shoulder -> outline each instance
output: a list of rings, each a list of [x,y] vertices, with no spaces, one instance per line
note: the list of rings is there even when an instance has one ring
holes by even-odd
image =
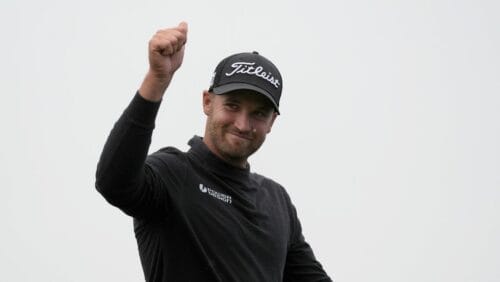
[[[188,176],[190,169],[188,161],[185,153],[174,147],[165,147],[149,155],[146,160],[146,165],[151,173],[162,179],[168,188],[179,187],[183,184]]]
[[[153,154],[174,154],[172,155],[186,154],[177,148],[170,146],[166,147],[164,147],[160,149],[156,152]]]
[[[276,196],[278,196],[287,202],[290,203],[290,198],[284,186],[283,186],[279,183],[271,178],[262,175],[257,173],[252,172],[251,175],[252,180],[254,181],[259,188],[264,190],[268,193],[273,194]]]
[[[147,159],[150,160],[161,160],[165,161],[169,160],[180,159],[185,158],[185,152],[183,152],[175,147],[174,147],[168,146],[170,147],[164,147],[153,153],[149,155],[148,155]]]
[[[171,168],[185,168],[187,164],[187,160],[186,153],[174,147],[164,147],[153,153],[149,155],[146,160],[146,164],[157,169],[166,167]]]
[[[268,187],[271,189],[285,189],[279,183],[274,180],[270,178],[254,172],[252,172],[250,178],[254,181],[260,186]]]
[[[281,222],[286,222],[289,227],[288,231],[290,235],[290,241],[296,235],[296,231],[300,228],[297,217],[296,210],[288,193],[284,186],[270,178],[256,173],[252,173],[252,178],[257,184],[259,192],[258,192],[260,203],[267,207],[273,211],[274,216],[278,216],[281,218]]]

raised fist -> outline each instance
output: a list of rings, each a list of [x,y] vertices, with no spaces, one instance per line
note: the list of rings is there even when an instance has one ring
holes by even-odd
[[[160,101],[166,89],[170,83],[176,70],[181,66],[183,60],[185,45],[187,38],[187,32],[188,28],[187,23],[181,22],[177,27],[159,30],[151,39],[148,46],[149,70],[139,90],[139,94],[144,98],[151,101]]]
[[[149,42],[149,59],[150,71],[157,79],[170,81],[174,73],[182,64],[184,53],[184,47],[187,39],[188,23],[182,22],[176,27],[172,28],[162,29],[156,32]]]

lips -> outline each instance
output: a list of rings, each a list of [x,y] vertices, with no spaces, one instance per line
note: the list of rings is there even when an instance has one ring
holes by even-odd
[[[254,140],[253,139],[253,136],[249,134],[242,134],[237,132],[231,131],[227,133],[229,133],[230,134],[240,138],[243,139],[250,141]]]

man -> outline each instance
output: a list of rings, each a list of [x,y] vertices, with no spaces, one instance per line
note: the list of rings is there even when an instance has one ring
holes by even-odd
[[[194,136],[189,142],[191,149],[185,153],[169,146],[147,157],[155,119],[164,93],[182,62],[187,35],[187,23],[181,23],[176,27],[158,31],[149,42],[149,70],[139,90],[114,127],[106,143],[97,168],[96,189],[112,204],[134,218],[134,228],[146,281],[331,281],[315,258],[311,249],[304,240],[296,211],[283,187],[268,178],[250,172],[247,158],[262,145],[278,114],[282,83],[280,72],[270,61],[255,52],[235,54],[224,59],[217,67],[209,90],[203,92],[203,109],[207,117],[204,138]]]

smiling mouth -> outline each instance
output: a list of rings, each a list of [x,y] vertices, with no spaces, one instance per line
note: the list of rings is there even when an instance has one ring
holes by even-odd
[[[252,141],[253,137],[252,139],[252,136],[247,135],[238,133],[236,132],[229,132],[230,134],[240,138],[243,139],[250,141]]]

